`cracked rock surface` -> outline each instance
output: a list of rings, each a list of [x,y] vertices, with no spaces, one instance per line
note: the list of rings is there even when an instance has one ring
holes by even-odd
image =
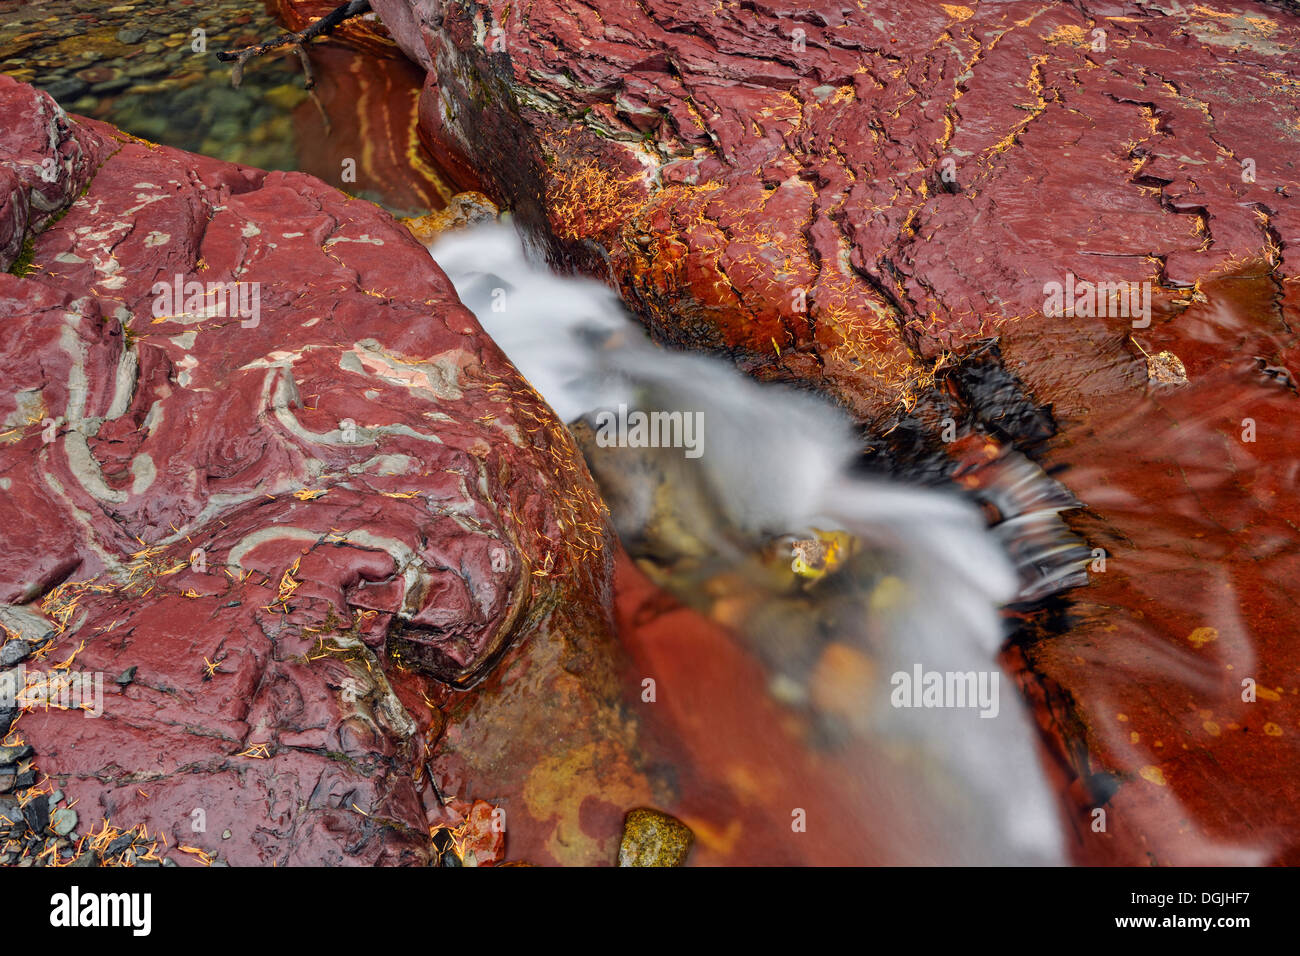
[[[799,4],[539,0],[533,3],[376,0],[375,7],[403,49],[429,71],[421,114],[427,133],[526,220],[551,237],[557,257],[611,276],[654,332],[681,344],[725,348],[758,375],[816,382],[865,419],[886,420],[915,403],[949,359],[1013,325],[1042,330],[1043,285],[1071,272],[1094,281],[1155,281],[1168,298],[1229,263],[1272,254],[1282,275],[1296,275],[1295,251],[1281,238],[1300,230],[1296,164],[1300,91],[1293,65],[1300,20],[1276,5],[1240,3],[1217,8],[1168,3]]]
[[[1074,852],[1082,862],[1195,863],[1294,861],[1297,845],[1295,652],[1285,639],[1296,623],[1296,394],[1300,216],[1300,17],[1291,3],[813,3],[563,0],[373,0],[394,39],[428,72],[420,110],[423,129],[469,188],[482,188],[548,240],[555,262],[606,277],[662,342],[723,351],[758,378],[803,382],[831,395],[870,427],[870,452],[935,452],[959,482],[970,450],[994,460],[1011,444],[1040,460],[1086,507],[1068,517],[1100,559],[1069,605],[1026,617],[1007,661],[1033,702],[1071,806]],[[1150,316],[1096,310],[1048,315],[1047,285],[1071,281],[1149,284]],[[1111,813],[1106,831],[1094,828],[1096,808]],[[945,421],[956,426],[959,440],[938,439]]]
[[[508,796],[505,782],[485,794],[448,788],[448,774],[430,766],[453,710],[461,721],[492,712],[501,677],[534,686],[537,717],[513,724],[520,775],[551,734],[582,744],[581,722],[599,707],[584,701],[559,718],[545,709],[554,681],[602,680],[597,646],[608,637],[605,514],[570,436],[486,337],[422,247],[382,211],[299,174],[263,172],[148,144],[95,121],[67,118],[45,94],[0,76],[0,174],[10,186],[0,217],[1,366],[7,385],[0,406],[0,620],[12,641],[46,642],[23,666],[21,710],[7,738],[31,746],[47,793],[56,784],[75,805],[85,831],[143,827],[176,862],[424,864],[437,855],[430,830],[461,825],[455,805]],[[246,298],[190,298],[189,283],[237,283]],[[558,676],[532,659],[583,654],[595,660]],[[593,843],[592,855],[610,857],[620,831],[616,821]],[[154,284],[180,280],[182,297],[161,297]],[[103,703],[78,682],[99,677]],[[527,811],[512,817],[526,848]],[[472,724],[455,739],[477,740]]]

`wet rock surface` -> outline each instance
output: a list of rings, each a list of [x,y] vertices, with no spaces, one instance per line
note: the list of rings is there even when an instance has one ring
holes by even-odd
[[[398,48],[385,27],[376,14],[371,12],[345,20],[329,34],[330,42],[366,52],[375,56],[392,57],[398,53]],[[272,0],[268,5],[282,25],[290,31],[300,32],[332,12],[340,5],[332,0]]]
[[[942,843],[900,788],[845,775],[848,758],[815,756],[727,633],[668,599],[624,561],[618,617],[633,671],[610,641],[601,508],[565,433],[506,368],[436,274],[386,218],[308,181],[178,154],[60,114],[0,79],[6,121],[0,149],[0,288],[13,393],[2,431],[1,669],[104,675],[105,715],[93,719],[46,702],[59,681],[32,684],[21,708],[0,706],[0,732],[16,757],[0,768],[0,862],[220,862],[611,863],[629,806],[665,806],[697,833],[692,862],[942,862]],[[609,277],[661,340],[726,351],[757,377],[806,382],[833,395],[868,425],[866,465],[982,488],[981,468],[1017,449],[1038,458],[1088,507],[1069,518],[1100,560],[1070,601],[1012,611],[1021,628],[1004,659],[1035,706],[1082,862],[1294,862],[1297,829],[1294,619],[1296,295],[1297,20],[1282,4],[900,5],[877,11],[682,4],[474,4],[376,0],[388,28],[427,76],[417,116],[460,189],[483,189],[549,238],[555,261]],[[347,25],[338,40],[380,55],[372,69],[336,45],[314,49],[323,108],[304,96],[293,60],[256,62],[237,97],[218,72],[184,81],[185,15],[161,4],[160,40],[137,25],[140,7],[48,3],[42,21],[0,13],[0,68],[154,139],[224,125],[190,147],[334,178],[353,140],[367,142],[355,191],[407,213],[451,205],[411,225],[423,237],[492,208],[457,198],[414,147],[414,76],[371,20]],[[150,283],[180,271],[185,278],[261,281],[260,323],[206,314],[154,319]],[[1151,283],[1151,323],[1116,314],[1044,315],[1045,284],[1069,278]],[[831,712],[872,675],[842,656],[814,669],[811,690]],[[648,748],[627,676],[640,669],[671,684]],[[229,7],[232,43],[259,40],[274,28]],[[792,805],[839,824],[788,840]],[[283,0],[279,14],[298,27],[332,4]],[[345,136],[319,149],[322,116]],[[861,818],[864,802],[904,828]]]
[[[1188,308],[1155,317],[1150,330],[1108,333],[1089,357],[1070,350],[1081,376],[1071,384],[1034,382],[1036,392],[1051,400],[1069,427],[1043,453],[1047,466],[1069,465],[1064,479],[1090,507],[1069,519],[1095,550],[1088,588],[1076,592],[1054,627],[1034,626],[1024,651],[1033,674],[1030,690],[1060,759],[1078,774],[1072,793],[1083,806],[1073,819],[1080,851],[1108,861],[1188,865],[1295,863],[1300,826],[1295,775],[1300,717],[1293,630],[1300,569],[1296,562],[1297,478],[1296,392],[1265,369],[1297,369],[1295,281],[1280,283],[1269,262],[1258,261],[1203,281]],[[1149,375],[1145,353],[1171,353],[1185,369],[1185,383],[1167,383]],[[1007,336],[1008,353],[1042,369],[1044,343]],[[1105,833],[1091,825],[1095,808],[1109,812]]]
[[[485,792],[453,787],[430,760],[454,741],[491,741],[503,724],[472,725],[538,655],[565,659],[574,696],[599,674],[609,638],[604,512],[568,434],[485,336],[422,247],[382,211],[304,175],[259,171],[144,143],[99,122],[66,117],[46,95],[0,76],[3,174],[18,184],[0,226],[23,241],[0,262],[5,327],[0,363],[9,382],[0,449],[0,603],[8,647],[36,649],[7,670],[19,711],[3,743],[20,749],[22,815],[35,841],[53,834],[99,859],[247,864],[430,863],[439,857],[432,832],[483,829],[478,800],[510,797],[505,781]],[[521,774],[537,761],[547,732],[580,744],[595,699],[558,717],[536,698],[512,741]],[[232,283],[233,298],[189,297],[189,283]],[[482,863],[502,857],[490,829],[473,844]],[[163,300],[154,285],[181,277],[181,297]],[[49,806],[56,788],[76,818]],[[30,857],[36,847],[16,842],[4,851]],[[550,671],[528,678],[541,690],[556,678]],[[556,824],[539,813],[542,844]]]
[[[672,816],[653,809],[639,808],[627,813],[623,838],[619,848],[619,867],[673,867],[683,865],[693,842],[693,835],[687,826]]]
[[[1095,552],[1088,585],[1065,602],[1013,610],[1020,631],[1005,660],[1036,709],[1066,796],[1076,858],[1085,862],[1188,863],[1291,861],[1295,855],[1296,657],[1282,636],[1294,630],[1296,447],[1282,422],[1295,415],[1300,95],[1294,64],[1300,21],[1288,4],[896,4],[869,12],[826,3],[797,9],[738,3],[451,3],[440,0],[376,0],[375,7],[403,49],[428,71],[420,120],[464,188],[482,188],[548,239],[555,262],[608,278],[660,340],[726,352],[757,377],[805,382],[834,396],[868,426],[866,465],[981,488],[980,467],[1015,448],[1041,461],[1084,506],[1069,519]],[[1078,281],[1145,290],[1150,311],[1111,301],[1065,312],[1050,305],[1050,286]],[[624,625],[635,656],[651,653],[687,626],[662,605]],[[709,754],[713,732],[674,710],[678,746]],[[708,853],[735,860],[721,821],[696,830]],[[766,706],[737,694],[737,713]],[[828,781],[825,802],[851,798]],[[620,601],[640,609],[637,587]]]
[[[307,92],[302,68],[290,49],[250,62],[239,89],[231,88],[230,65],[217,62],[215,52],[260,42],[284,30],[264,3],[236,0],[198,5],[181,0],[145,3],[81,4],[67,0],[39,0],[0,7],[0,72],[48,91],[65,108],[109,123],[148,140],[263,169],[305,171],[350,194],[376,201],[398,215],[420,215],[440,208],[451,191],[420,141],[414,124],[422,73],[401,55],[378,21],[359,19],[343,25],[330,39],[309,45],[316,91]],[[291,28],[300,28],[332,4],[284,3],[274,9]]]
[[[291,61],[274,59],[240,91],[233,90],[212,52],[225,46],[256,42],[261,32],[274,29],[274,22],[261,3],[233,0],[199,6],[177,2],[105,4],[55,0],[9,5],[0,14],[0,71],[46,90],[67,109],[123,126],[143,137],[266,168],[293,168],[296,158],[287,116],[276,105],[286,93],[291,94],[297,70]],[[204,51],[195,50],[193,30],[203,30]]]
[[[799,11],[740,4],[712,8],[671,0],[639,5],[547,2],[528,6],[377,0],[376,8],[402,47],[430,71],[421,116],[427,132],[524,218],[551,236],[557,257],[610,276],[656,334],[681,344],[726,348],[756,374],[818,383],[866,419],[885,420],[912,406],[954,358],[1015,323],[1043,329],[1044,285],[1071,272],[1094,281],[1149,280],[1171,297],[1223,265],[1277,248],[1280,275],[1298,271],[1276,237],[1295,232],[1299,88],[1287,61],[1300,33],[1296,17],[1278,8],[1248,3],[1221,11],[1156,5],[900,4],[870,13],[827,3]]]

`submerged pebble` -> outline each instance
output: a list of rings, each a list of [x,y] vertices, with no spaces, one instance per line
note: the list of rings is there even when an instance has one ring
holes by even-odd
[[[694,839],[693,833],[685,824],[668,814],[648,808],[638,808],[626,814],[624,831],[619,850],[618,865],[622,867],[676,867],[684,864]]]

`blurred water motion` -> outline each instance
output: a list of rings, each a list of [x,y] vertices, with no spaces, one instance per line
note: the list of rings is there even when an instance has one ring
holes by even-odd
[[[1010,520],[1002,533],[992,531],[980,509],[958,494],[851,475],[858,444],[849,421],[820,398],[788,387],[755,383],[719,357],[661,350],[626,314],[613,292],[591,280],[560,277],[531,262],[513,229],[493,224],[446,236],[431,251],[492,337],[576,433],[608,503],[621,540],[638,567],[619,570],[622,582],[639,573],[737,640],[758,669],[715,677],[751,682],[792,725],[804,758],[836,768],[830,794],[803,779],[801,805],[835,804],[846,862],[1059,862],[1063,857],[1057,804],[1039,765],[1034,731],[1015,688],[997,666],[1005,629],[998,608],[1077,581],[1079,547],[1056,516],[1075,503],[1023,457],[1000,463],[991,498]],[[773,726],[742,726],[722,713],[737,696],[731,690],[698,698],[691,719],[713,728],[734,763],[727,775],[763,780],[780,774],[782,743]],[[697,448],[683,422],[704,425]]]

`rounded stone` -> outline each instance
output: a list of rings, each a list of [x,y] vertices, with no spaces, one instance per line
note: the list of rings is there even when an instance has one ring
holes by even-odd
[[[78,821],[77,811],[67,808],[60,808],[55,810],[51,817],[50,826],[53,832],[61,836],[69,836],[76,828]]]
[[[694,839],[692,831],[680,821],[668,814],[650,808],[639,808],[628,812],[625,818],[624,832],[619,850],[618,865],[622,867],[675,867],[683,865]]]

